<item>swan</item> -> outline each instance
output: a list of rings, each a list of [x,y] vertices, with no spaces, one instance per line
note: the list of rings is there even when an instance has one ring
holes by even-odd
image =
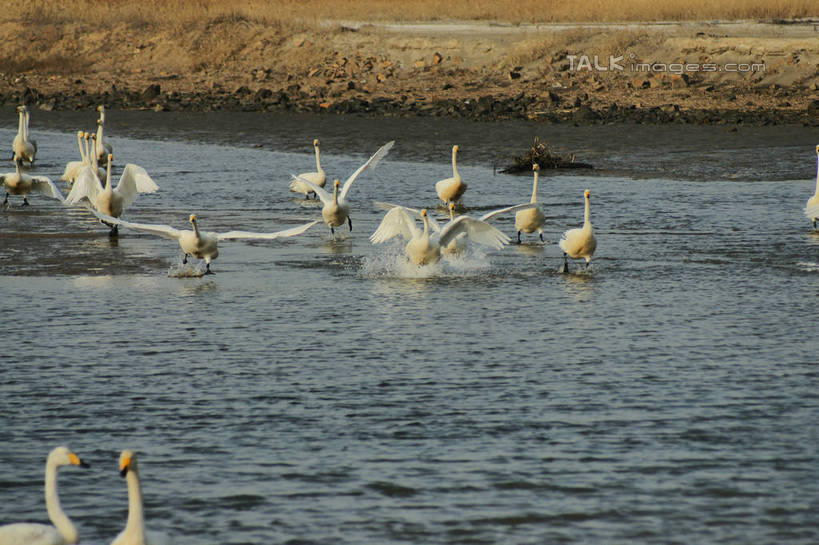
[[[347,198],[352,185],[359,175],[369,169],[374,169],[380,160],[387,154],[394,144],[394,141],[390,141],[381,147],[360,167],[346,180],[341,190],[339,191],[340,183],[337,178],[334,182],[334,188],[332,194],[307,179],[296,176],[296,179],[300,180],[315,192],[323,203],[322,218],[329,227],[332,235],[335,236],[334,228],[342,225],[347,222],[351,232],[352,224],[350,216],[350,209]]]
[[[144,516],[143,500],[136,453],[130,450],[123,450],[120,455],[119,462],[119,470],[121,477],[126,479],[128,491],[128,517],[125,527],[111,543],[111,545],[156,545],[170,541],[162,535],[146,531]]]
[[[326,175],[320,163],[319,140],[314,138],[313,145],[315,150],[316,168],[316,172],[306,172],[294,177],[289,187],[290,191],[304,194],[306,199],[311,194],[315,195],[315,193],[310,187],[303,183],[300,179],[305,179],[310,181],[316,185],[323,188],[326,183]]]
[[[457,236],[447,245],[442,247],[441,251],[445,255],[451,255],[453,256],[463,254],[466,250],[468,237],[465,232]],[[476,219],[481,222],[486,222],[496,216],[509,212],[514,212],[518,213],[535,207],[537,205],[530,203],[506,207],[491,211]],[[455,208],[455,203],[450,202],[449,206],[450,216],[450,222],[457,220],[454,212]]]
[[[96,155],[98,161],[104,161],[107,155],[113,154],[113,146],[103,138],[103,129],[105,121],[105,109],[104,105],[100,105],[96,108],[99,113],[99,117],[97,121],[98,128],[96,134]]]
[[[452,202],[457,202],[461,199],[467,188],[467,184],[462,179],[457,169],[457,153],[459,149],[458,145],[452,146],[452,166],[453,176],[436,182],[435,186],[438,197],[443,201],[445,206]]]
[[[264,233],[240,231],[231,231],[223,233],[208,232],[200,231],[197,218],[192,213],[189,217],[189,222],[193,225],[193,230],[180,230],[167,225],[155,224],[145,224],[129,222],[103,214],[95,210],[90,211],[104,223],[124,226],[130,229],[146,232],[177,241],[184,254],[182,263],[186,265],[188,256],[206,260],[206,274],[214,274],[210,269],[210,262],[219,256],[218,242],[222,240],[237,239],[274,239],[295,236],[305,232],[320,221],[317,220],[292,228],[276,232]]]
[[[805,215],[812,221],[815,230],[817,227],[817,223],[819,220],[819,145],[816,146],[817,158],[817,176],[815,193],[807,202],[804,211]]]
[[[61,177],[61,180],[66,182],[73,183],[83,166],[87,164],[86,155],[83,143],[84,131],[77,131],[77,142],[80,155],[80,161],[71,161],[66,164],[64,171]]]
[[[23,201],[22,206],[27,206],[30,204],[27,199],[29,193],[36,192],[61,201],[65,201],[63,195],[51,179],[45,176],[32,176],[21,171],[22,163],[22,158],[16,156],[15,161],[15,172],[0,174],[0,182],[5,188],[6,192],[5,199],[1,206],[4,208],[9,207],[8,198],[10,194],[23,196]]]
[[[408,240],[404,253],[412,263],[419,265],[434,264],[440,260],[442,249],[447,247],[455,240],[462,235],[474,242],[500,249],[511,240],[506,235],[482,219],[476,219],[463,214],[450,221],[443,227],[438,226],[435,220],[429,218],[426,209],[418,210],[397,205],[387,205],[391,207],[370,239],[373,244],[383,243],[397,236]],[[423,224],[423,231],[416,226],[416,221],[419,217]],[[508,210],[503,209],[490,214],[493,216]],[[435,232],[431,235],[430,228]]]
[[[545,224],[545,217],[542,210],[538,205],[530,209],[518,211],[515,217],[515,228],[517,231],[517,243],[521,244],[521,232],[529,234],[538,231],[541,242],[544,242],[542,226]],[[530,203],[537,205],[537,192],[539,177],[539,164],[533,164],[534,179],[532,193]]]
[[[117,218],[121,216],[125,209],[135,201],[139,193],[152,193],[160,189],[142,167],[130,163],[126,165],[115,189],[111,177],[111,165],[114,155],[108,154],[105,186],[95,175],[93,167],[86,166],[82,169],[66,199],[66,204],[76,204],[86,198],[95,209],[103,214]],[[118,226],[109,224],[111,236],[116,236],[118,232]]]
[[[559,247],[564,251],[564,263],[559,272],[568,272],[568,265],[567,256],[574,259],[581,258],[585,258],[586,262],[585,268],[588,268],[591,258],[595,251],[596,247],[596,241],[590,219],[590,191],[587,189],[584,193],[585,202],[584,219],[583,227],[568,230],[564,232],[559,243]]]
[[[63,466],[73,465],[86,468],[90,466],[83,461],[74,453],[64,446],[60,446],[53,449],[49,454],[47,458],[45,473],[45,498],[48,515],[53,525],[33,523],[17,523],[0,526],[0,545],[52,545],[75,544],[79,541],[78,531],[61,507],[58,495],[57,484],[58,469]]]
[[[33,164],[38,149],[36,141],[30,139],[29,134],[30,114],[26,105],[22,105],[17,108],[19,116],[18,125],[18,132],[13,141],[13,159],[19,157],[29,165]]]

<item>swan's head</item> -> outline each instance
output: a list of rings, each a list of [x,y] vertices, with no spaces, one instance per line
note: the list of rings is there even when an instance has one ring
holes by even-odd
[[[453,152],[456,153],[459,151],[459,144],[458,146],[457,144],[453,146]]]
[[[108,153],[107,160],[109,164],[113,161],[113,154],[109,154]]]
[[[421,216],[423,217],[427,217],[427,211],[426,209],[422,209],[421,212]]]
[[[314,139],[313,143],[314,147],[318,147],[319,145],[319,141],[318,139]]]
[[[193,224],[195,224],[197,220],[196,216],[193,214],[191,214],[189,218],[189,222]]]
[[[104,112],[104,105],[100,105],[95,109],[99,112]]]
[[[340,186],[340,181],[337,179],[335,179],[334,182],[334,187],[337,188]]]
[[[133,451],[129,450],[123,450],[120,455],[119,464],[120,477],[125,477],[129,471],[137,472],[137,460],[136,455]]]
[[[84,132],[79,130],[77,134],[78,138],[83,138],[84,134]]]
[[[90,134],[90,139],[96,142],[97,136],[96,138],[96,134]]]
[[[78,456],[65,446],[60,446],[53,449],[48,456],[48,461],[58,466],[62,466],[73,465],[83,467],[91,467],[87,463],[81,460],[79,456]]]
[[[539,171],[539,165],[536,163],[534,163],[532,169],[535,172]]]
[[[90,133],[86,132],[85,131],[83,135],[84,139],[89,140],[90,138]]]
[[[450,211],[454,211],[455,207],[455,203],[451,201],[448,207]]]
[[[816,151],[819,156],[819,145],[816,146]]]
[[[586,189],[584,193],[584,197],[587,199],[590,199],[590,190]]]

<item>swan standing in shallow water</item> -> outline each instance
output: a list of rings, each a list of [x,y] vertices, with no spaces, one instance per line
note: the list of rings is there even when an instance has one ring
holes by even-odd
[[[378,162],[389,152],[395,141],[390,141],[379,149],[345,181],[343,188],[339,191],[340,181],[335,179],[333,193],[329,193],[309,180],[298,177],[295,178],[302,181],[316,193],[323,203],[322,214],[323,221],[330,227],[331,233],[335,237],[334,228],[342,225],[347,222],[351,232],[352,224],[350,216],[350,209],[347,199],[351,186],[360,174],[369,169],[374,169]]]
[[[590,219],[590,190],[584,192],[585,203],[584,216],[584,222],[582,227],[565,231],[562,236],[558,246],[564,251],[564,263],[560,269],[560,272],[568,272],[568,265],[567,256],[574,259],[583,258],[587,261],[585,267],[587,269],[589,265],[596,248],[596,241]]]
[[[25,105],[22,105],[17,108],[19,118],[18,121],[18,132],[13,141],[13,160],[19,158],[24,161],[29,165],[33,164],[37,151],[37,142],[30,139],[29,134],[30,113]]]
[[[434,219],[429,218],[426,209],[417,210],[396,205],[386,205],[391,207],[370,239],[373,244],[385,242],[397,236],[408,240],[404,253],[411,262],[420,266],[437,263],[440,259],[442,250],[462,235],[474,242],[500,249],[511,240],[505,234],[483,220],[464,215],[456,217],[441,228]],[[423,230],[418,229],[415,219],[420,219],[423,224]],[[504,209],[491,214],[500,213],[508,209]],[[430,225],[434,233],[430,234]]]
[[[179,230],[167,225],[133,223],[92,211],[100,220],[107,224],[121,225],[130,229],[146,232],[177,241],[184,254],[182,263],[186,264],[189,256],[206,260],[206,274],[214,274],[210,269],[210,262],[219,256],[218,242],[223,240],[238,239],[272,239],[296,236],[306,231],[320,220],[315,220],[300,226],[276,232],[264,233],[240,231],[233,231],[222,233],[200,231],[197,218],[193,214],[188,218],[194,230]]]
[[[109,154],[107,162],[106,181],[104,187],[94,173],[93,166],[88,166],[82,169],[66,199],[66,204],[76,204],[84,199],[88,200],[95,210],[105,215],[117,218],[121,216],[125,209],[135,201],[139,193],[152,193],[160,189],[143,168],[133,164],[127,163],[115,189],[111,177],[111,164],[114,156]],[[111,227],[110,236],[116,236],[119,228],[115,225],[107,224]]]
[[[815,193],[807,202],[804,211],[805,214],[812,222],[814,229],[817,229],[817,223],[819,220],[819,145],[816,146],[817,160],[817,176]]]
[[[321,166],[320,162],[319,139],[314,139],[313,143],[315,152],[316,168],[316,172],[305,172],[293,177],[293,180],[289,187],[290,191],[304,194],[307,199],[310,194],[317,195],[311,188],[301,180],[307,180],[322,188],[326,185],[326,176],[325,172]]]
[[[64,197],[60,191],[50,178],[43,176],[33,176],[22,172],[22,158],[15,158],[15,172],[0,174],[0,185],[4,186],[6,191],[5,198],[1,206],[4,208],[8,207],[8,199],[9,195],[23,195],[23,201],[22,206],[27,206],[30,204],[27,199],[28,194],[34,192],[40,193],[46,196],[63,201]]]
[[[529,234],[538,231],[541,242],[544,242],[542,227],[545,222],[545,217],[542,210],[537,204],[537,193],[539,177],[539,166],[535,163],[533,166],[534,175],[533,188],[530,203],[537,205],[531,209],[518,211],[515,217],[515,227],[517,231],[517,243],[521,244],[521,232]]]
[[[450,203],[454,203],[460,201],[467,188],[467,184],[463,180],[457,170],[457,154],[459,147],[457,144],[452,147],[452,166],[453,176],[449,178],[438,181],[435,185],[437,195],[443,202],[446,207]]]
[[[76,544],[79,540],[78,531],[61,507],[57,487],[57,475],[59,467],[73,465],[87,468],[89,465],[83,461],[66,447],[61,446],[52,450],[47,458],[45,474],[45,497],[48,514],[53,526],[49,525],[33,523],[17,523],[0,526],[0,545],[53,545]]]
[[[97,121],[98,128],[96,134],[96,149],[95,151],[98,162],[104,161],[107,155],[113,154],[113,148],[111,144],[103,139],[103,129],[105,121],[105,109],[104,105],[101,105],[96,108],[99,113],[99,117]]]

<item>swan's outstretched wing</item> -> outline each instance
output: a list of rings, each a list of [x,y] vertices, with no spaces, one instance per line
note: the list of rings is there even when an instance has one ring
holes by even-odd
[[[97,196],[103,189],[100,181],[92,167],[86,164],[80,171],[76,178],[71,190],[65,199],[65,204],[76,204],[85,198],[96,208]]]
[[[321,220],[316,220],[311,222],[292,228],[276,232],[263,233],[240,231],[233,231],[217,234],[217,240],[236,239],[273,239],[296,236],[303,233],[316,224]]]
[[[63,543],[64,539],[54,526],[35,523],[14,523],[0,527],[0,543],[16,543],[23,544],[46,543]]]
[[[388,153],[395,143],[394,141],[390,141],[377,150],[371,157],[348,178],[344,183],[339,196],[339,202],[345,203],[352,184],[358,176],[366,170],[375,168],[378,163]]]
[[[507,212],[512,213],[537,207],[539,205],[536,203],[525,203],[504,208],[488,212],[479,218],[480,221],[487,221],[492,218],[496,216]]]
[[[421,211],[417,209],[401,206],[396,204],[379,201],[374,201],[375,206],[383,210],[390,210],[396,207],[402,207],[406,212],[419,221],[423,221]],[[430,226],[434,232],[439,232],[441,228],[437,221],[434,217],[428,215],[427,218]]]
[[[152,193],[160,189],[143,168],[137,165],[128,163],[125,167],[117,185],[116,190],[123,198],[123,206],[128,207],[133,203],[139,193]]]
[[[43,176],[32,176],[33,181],[32,185],[32,189],[46,196],[57,199],[64,203],[65,199],[63,194],[50,178]]]
[[[322,203],[327,204],[333,201],[332,193],[329,193],[325,190],[309,180],[298,175],[290,174],[294,181],[298,180],[302,182],[310,188],[318,196]]]
[[[420,231],[416,225],[412,215],[406,208],[396,205],[387,212],[376,230],[370,237],[371,242],[375,244],[385,242],[397,236],[400,236],[408,240],[420,235]]]
[[[819,218],[819,205],[815,205],[804,208],[804,212],[805,216],[810,219]]]
[[[178,240],[187,230],[180,230],[167,225],[155,224],[148,224],[136,223],[112,217],[94,210],[90,212],[105,223],[119,225],[131,229],[146,232],[164,237],[169,239]]]
[[[445,225],[441,231],[439,243],[442,247],[446,246],[460,234],[465,233],[470,240],[476,243],[490,246],[496,249],[500,249],[506,244],[510,242],[509,237],[493,226],[488,223],[466,216],[459,216],[454,220]]]

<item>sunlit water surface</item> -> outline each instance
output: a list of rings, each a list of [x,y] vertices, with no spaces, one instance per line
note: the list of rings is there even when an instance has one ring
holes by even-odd
[[[4,338],[0,356],[0,522],[47,521],[42,493],[44,456],[55,445],[67,444],[93,466],[60,472],[61,501],[87,543],[108,543],[125,525],[128,497],[116,463],[121,448],[139,451],[148,528],[189,544],[580,543],[818,543],[819,539],[819,385],[816,301],[819,293],[819,237],[800,210],[814,190],[816,133],[802,128],[575,127],[318,117],[222,116],[112,112],[110,133],[117,169],[129,161],[144,166],[162,189],[140,197],[127,214],[130,220],[187,227],[188,214],[197,213],[203,230],[278,230],[319,217],[319,209],[287,192],[289,174],[313,169],[311,138],[322,137],[323,167],[343,180],[385,141],[396,139],[394,153],[353,185],[353,232],[341,228],[335,241],[322,223],[301,237],[278,241],[222,242],[212,277],[179,278],[181,252],[173,241],[125,230],[114,241],[90,214],[35,195],[24,209],[18,196],[0,217],[0,282]],[[367,239],[383,216],[374,199],[435,209],[434,181],[450,176],[449,146],[461,144],[467,207],[473,214],[529,200],[532,179],[492,173],[498,156],[521,153],[534,135],[553,135],[600,169],[544,176],[539,193],[548,219],[543,246],[534,236],[501,251],[472,251],[463,259],[421,269],[403,263],[400,243],[372,246]],[[58,179],[66,162],[77,157],[74,130],[93,124],[94,114],[33,112],[32,131],[41,148],[36,173]],[[584,189],[590,189],[598,249],[590,271],[561,275],[560,232],[581,224]],[[13,112],[6,112],[0,143],[13,138]],[[513,216],[497,218],[497,226],[514,237]]]

